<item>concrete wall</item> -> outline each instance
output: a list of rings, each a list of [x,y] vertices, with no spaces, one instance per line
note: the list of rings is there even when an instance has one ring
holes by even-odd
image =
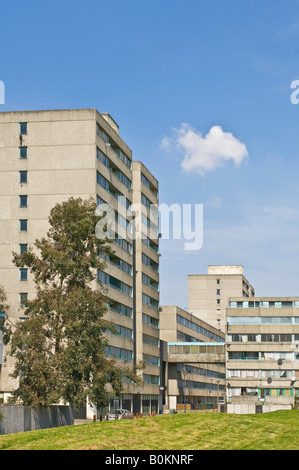
[[[256,412],[256,408],[254,403],[232,403],[227,405],[227,413],[240,414],[255,414]],[[276,411],[281,410],[288,410],[292,409],[292,405],[282,404],[269,404],[265,403],[262,408],[262,412],[264,413]]]
[[[227,403],[227,413],[242,414],[256,414],[256,405],[262,405],[262,411],[263,413],[275,411],[280,410],[287,410],[292,409],[291,397],[281,397],[277,400],[278,397],[267,397],[265,401],[263,402],[260,401],[257,396],[233,396],[231,403]]]
[[[7,405],[3,406],[0,406],[0,414],[2,415],[2,419],[0,419],[0,434],[7,434],[16,433],[49,428],[62,426],[73,425],[74,421],[73,412],[71,408],[67,406],[54,406],[43,408],[41,407],[37,408],[21,406],[14,406]]]

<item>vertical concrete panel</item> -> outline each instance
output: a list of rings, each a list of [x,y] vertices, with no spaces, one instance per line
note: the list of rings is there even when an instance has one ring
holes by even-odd
[[[24,431],[30,431],[32,429],[31,426],[31,411],[30,407],[24,407]]]
[[[18,406],[0,406],[0,412],[3,416],[2,420],[0,420],[0,434],[7,434],[23,432],[33,430],[44,429],[54,427],[70,425],[74,425],[74,419],[73,412],[70,407],[64,406],[56,406],[44,408],[40,407],[38,408]]]

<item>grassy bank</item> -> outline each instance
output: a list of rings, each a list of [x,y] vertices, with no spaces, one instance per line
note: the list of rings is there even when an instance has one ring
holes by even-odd
[[[237,415],[217,413],[191,413],[172,415],[168,415],[130,420],[103,422],[99,422],[10,435],[0,436],[0,450],[14,450],[109,450],[299,450],[299,410],[292,410],[252,415]]]

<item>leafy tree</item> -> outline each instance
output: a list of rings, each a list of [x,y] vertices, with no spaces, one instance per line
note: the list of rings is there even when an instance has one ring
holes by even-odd
[[[5,313],[8,309],[6,293],[5,292],[3,286],[0,285],[0,313]]]
[[[3,336],[4,331],[5,315],[7,312],[9,308],[8,304],[7,303],[7,298],[3,287],[0,284],[0,344],[1,342],[3,347],[4,334]]]
[[[56,205],[50,213],[49,222],[50,226],[47,236],[35,242],[34,247],[21,255],[14,253],[14,264],[19,267],[27,267],[34,276],[37,293],[35,299],[24,302],[24,314],[27,320],[18,324],[16,329],[11,329],[9,340],[12,354],[15,358],[15,367],[12,376],[18,379],[18,387],[13,393],[14,400],[20,400],[26,405],[47,405],[63,401],[71,403],[75,409],[81,408],[86,402],[87,397],[95,406],[105,406],[111,397],[120,393],[122,389],[123,376],[127,376],[133,381],[141,383],[136,369],[117,365],[115,361],[106,357],[105,350],[108,343],[103,333],[108,329],[114,330],[112,326],[103,318],[107,308],[107,301],[103,287],[96,283],[97,269],[103,269],[104,265],[99,255],[113,254],[109,239],[98,239],[95,234],[95,227],[100,218],[96,213],[95,201],[70,198],[67,202]]]
[[[7,303],[7,298],[3,287],[1,285],[0,288],[0,359],[2,359],[1,356],[1,350],[3,353],[4,333],[5,315],[6,315],[9,308],[8,304]],[[0,398],[0,399],[0,404],[4,403],[2,398]],[[0,412],[0,421],[2,417],[1,413]],[[1,365],[1,360],[0,363]]]

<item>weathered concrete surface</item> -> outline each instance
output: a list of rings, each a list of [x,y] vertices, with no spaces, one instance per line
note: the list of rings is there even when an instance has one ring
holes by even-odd
[[[279,401],[277,401],[277,397],[267,397],[264,401],[260,401],[257,396],[233,396],[230,403],[227,404],[227,413],[242,414],[254,414],[257,412],[256,405],[260,405],[260,412],[264,413],[269,412],[280,410],[287,410],[292,409],[291,397],[280,397]]]
[[[38,408],[30,407],[9,405],[0,406],[0,414],[2,415],[2,419],[0,419],[0,434],[7,434],[23,432],[34,430],[63,426],[72,425],[74,424],[74,418],[72,409],[68,406],[37,407]]]
[[[225,363],[225,354],[192,354],[168,353],[168,362],[175,363]]]

